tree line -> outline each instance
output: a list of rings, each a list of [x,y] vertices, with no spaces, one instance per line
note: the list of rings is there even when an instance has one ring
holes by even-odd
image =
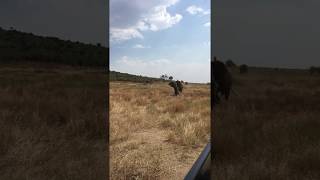
[[[109,80],[112,81],[125,81],[136,82],[151,83],[155,81],[160,81],[160,79],[158,78],[154,78],[138,75],[133,75],[131,74],[118,72],[114,71],[110,71],[109,74]]]
[[[54,37],[48,37],[38,36],[31,33],[26,33],[15,30],[12,28],[9,30],[5,30],[0,27],[0,62],[21,62],[25,61],[38,62],[45,62],[58,63],[77,66],[106,66],[109,54],[109,48],[103,47],[98,43],[95,45],[78,42],[73,42],[69,40],[62,40],[58,38]]]
[[[238,68],[240,73],[242,74],[247,73],[248,73],[248,65],[244,64],[239,65],[239,66],[234,63],[231,59],[228,59],[225,63],[227,67],[232,68]],[[316,73],[320,74],[320,67],[312,66],[309,68],[309,72],[310,74],[314,74]],[[274,68],[274,70],[279,71],[279,68]]]

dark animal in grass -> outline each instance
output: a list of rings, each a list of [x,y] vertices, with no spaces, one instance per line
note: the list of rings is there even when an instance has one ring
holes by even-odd
[[[239,71],[240,69],[240,74],[244,74],[248,73],[248,66],[246,64],[242,64],[241,66],[240,64]]]
[[[169,87],[170,85],[174,90],[174,94],[175,96],[179,95],[179,91],[176,81],[170,81],[169,83]]]
[[[183,87],[183,83],[182,85],[181,81],[176,81],[179,92],[182,93]]]
[[[320,67],[316,67],[312,66],[309,68],[309,71],[311,75],[316,73],[320,73]]]
[[[224,96],[226,100],[228,100],[230,93],[232,85],[232,77],[225,64],[217,59],[218,58],[214,57],[214,61],[211,61],[211,67],[213,78],[213,100],[214,104],[219,103],[220,99],[219,94],[220,94]]]

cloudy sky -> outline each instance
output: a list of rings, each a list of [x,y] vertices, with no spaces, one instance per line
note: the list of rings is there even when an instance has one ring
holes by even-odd
[[[256,66],[283,67],[292,68],[307,68],[313,65],[320,66],[320,55],[319,51],[320,33],[320,22],[319,24],[320,13],[319,9],[320,5],[320,0],[267,0],[263,1],[241,0],[221,0],[219,1],[214,1],[213,8],[214,22],[213,26],[214,31],[213,54],[224,60],[229,58],[238,64],[243,63]]]
[[[172,75],[175,79],[193,82],[210,82],[210,0],[199,0],[195,1],[191,0],[110,0],[110,69],[117,71],[154,77],[158,77],[162,74]]]
[[[7,29],[13,27],[18,30],[26,32],[31,32],[38,35],[53,36],[68,40],[84,42],[93,44],[100,43],[105,46],[107,45],[107,26],[108,22],[107,13],[107,0],[0,0],[0,27]]]

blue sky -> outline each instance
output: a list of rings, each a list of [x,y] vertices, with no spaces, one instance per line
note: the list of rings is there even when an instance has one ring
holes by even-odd
[[[199,0],[195,1],[189,0],[110,0],[110,69],[117,71],[140,75],[144,75],[154,77],[158,77],[162,74],[172,75],[176,79],[191,82],[210,82],[210,0]]]

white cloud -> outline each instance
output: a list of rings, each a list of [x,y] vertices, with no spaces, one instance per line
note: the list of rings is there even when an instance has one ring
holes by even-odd
[[[165,6],[156,6],[158,7],[154,7],[151,13],[145,16],[146,17],[139,22],[138,23],[139,25],[143,24],[143,30],[159,31],[160,30],[166,29],[171,27],[175,24],[179,23],[183,17],[179,14],[172,15],[167,12],[167,7]],[[142,31],[141,26],[137,26],[141,29]]]
[[[198,15],[196,14],[202,15],[206,15],[210,14],[210,10],[205,10],[200,7],[193,5],[191,6],[190,6],[185,10],[188,12],[192,15]]]
[[[111,30],[113,29],[118,30],[114,32],[111,31],[110,36],[111,42],[120,42],[128,40],[135,38],[143,38],[142,31],[158,31],[162,30],[167,29],[180,22],[183,18],[181,14],[170,14],[167,10],[167,8],[176,4],[180,0],[152,0],[148,1],[134,0],[110,0],[111,11],[110,16],[111,17],[110,22]]]
[[[163,1],[163,5],[168,6],[174,5],[180,1],[178,0],[160,0]]]
[[[208,22],[203,25],[206,27],[210,27],[211,26],[211,22]]]
[[[201,82],[205,83],[210,81],[210,61],[186,62],[179,62],[173,61],[166,59],[146,60],[135,58],[131,58],[124,56],[117,60],[112,64],[110,65],[110,69],[116,71],[139,75],[142,75],[152,77],[160,77],[160,75],[165,74],[172,75],[175,79],[180,80],[191,82]]]
[[[140,30],[141,31],[145,31],[149,29],[149,27],[147,23],[141,20],[141,21],[138,22],[136,26],[136,28]]]
[[[140,49],[151,48],[149,46],[145,46],[140,44],[137,44],[132,47],[136,49]]]
[[[144,38],[142,34],[134,28],[120,29],[122,28],[110,28],[110,40],[113,42],[120,42],[134,38],[138,38],[142,39]]]

